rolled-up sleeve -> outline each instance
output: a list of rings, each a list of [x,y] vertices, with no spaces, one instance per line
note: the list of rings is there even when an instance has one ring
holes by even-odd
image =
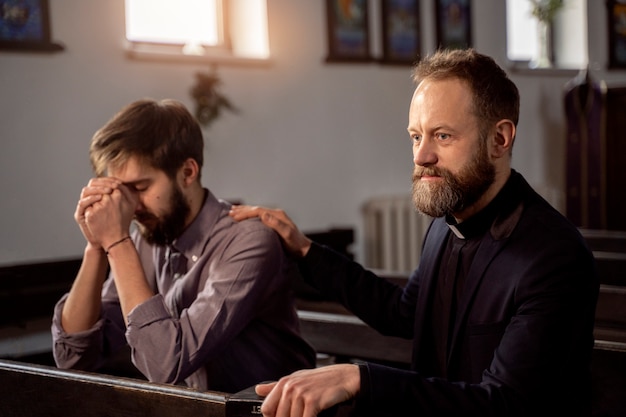
[[[64,369],[74,369],[92,371],[96,370],[105,363],[107,359],[125,345],[125,339],[123,333],[123,326],[120,322],[121,318],[118,307],[104,303],[101,317],[90,329],[80,332],[69,334],[63,329],[61,322],[61,314],[68,294],[65,294],[57,303],[54,308],[51,329],[53,345],[53,356],[57,367]],[[116,312],[119,317],[115,318]]]

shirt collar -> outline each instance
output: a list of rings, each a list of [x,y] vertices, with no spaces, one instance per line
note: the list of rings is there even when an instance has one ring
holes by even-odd
[[[470,239],[474,237],[483,235],[494,223],[498,217],[499,213],[511,202],[515,200],[515,190],[518,182],[518,174],[512,169],[511,175],[504,186],[492,201],[483,209],[468,219],[458,224],[452,215],[446,215],[445,220],[452,232],[460,239]],[[492,233],[500,234],[499,231],[492,228]]]
[[[213,233],[213,229],[218,220],[223,215],[222,211],[229,209],[207,189],[205,189],[205,199],[203,205],[195,218],[181,235],[172,242],[172,246],[178,251],[185,255],[186,259],[197,260],[200,256]]]

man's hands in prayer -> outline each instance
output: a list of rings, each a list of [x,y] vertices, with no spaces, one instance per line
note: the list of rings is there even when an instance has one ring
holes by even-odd
[[[90,180],[87,186],[83,187],[76,209],[74,217],[89,245],[95,248],[103,248],[127,235],[138,204],[138,196],[117,179],[109,177],[98,177]]]
[[[271,209],[257,206],[239,205],[233,205],[229,213],[237,222],[252,217],[259,217],[263,223],[277,232],[282,239],[287,250],[296,256],[303,257],[308,253],[311,245],[311,240],[305,236],[283,210],[279,209]]]

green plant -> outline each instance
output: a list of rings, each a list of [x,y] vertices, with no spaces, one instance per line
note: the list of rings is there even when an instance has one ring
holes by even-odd
[[[237,113],[238,109],[222,94],[218,91],[218,86],[221,82],[214,68],[211,74],[207,74],[201,73],[197,73],[197,83],[191,88],[191,94],[196,102],[196,108],[195,115],[198,122],[204,126],[208,126],[220,116],[223,110],[228,110]]]
[[[562,8],[564,4],[563,0],[530,0],[532,4],[532,15],[542,22],[550,22],[554,17],[558,11]]]

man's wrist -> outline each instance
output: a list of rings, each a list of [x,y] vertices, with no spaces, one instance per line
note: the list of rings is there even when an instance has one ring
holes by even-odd
[[[132,242],[131,237],[127,235],[123,237],[110,243],[106,246],[104,248],[104,252],[107,256],[109,255],[111,250],[116,247],[128,241]]]
[[[90,255],[88,254],[95,255],[104,255],[104,250],[101,245],[99,245],[93,244],[88,242],[84,250],[84,255]]]

